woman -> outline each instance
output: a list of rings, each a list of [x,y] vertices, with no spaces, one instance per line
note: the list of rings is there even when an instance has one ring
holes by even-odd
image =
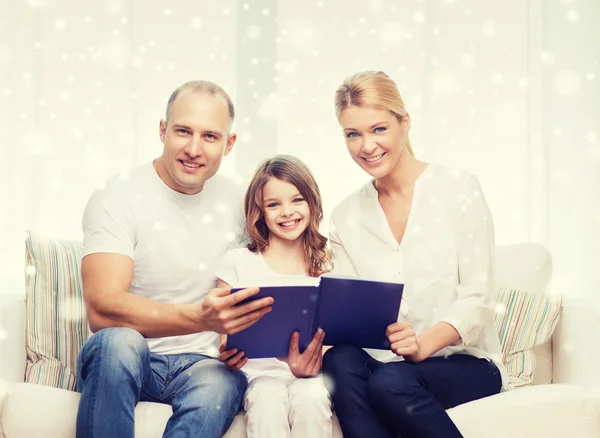
[[[337,116],[343,130],[348,150],[355,162],[372,177],[370,181],[339,204],[332,213],[330,237],[335,272],[373,278],[394,279],[406,284],[397,322],[386,328],[391,350],[365,350],[351,346],[339,345],[327,351],[323,360],[323,371],[331,380],[332,399],[345,437],[434,437],[453,438],[462,436],[444,410],[454,406],[498,393],[506,381],[490,307],[488,303],[492,278],[494,244],[492,219],[477,178],[463,171],[420,161],[414,157],[408,135],[411,121],[394,82],[382,72],[358,73],[347,80],[336,90],[335,101]]]

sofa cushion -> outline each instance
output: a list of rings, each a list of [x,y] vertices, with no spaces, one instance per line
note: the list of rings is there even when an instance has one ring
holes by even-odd
[[[502,393],[453,408],[447,411],[465,438],[528,438],[532,437],[559,438],[572,435],[575,430],[577,438],[596,438],[600,436],[599,405],[593,395],[580,386],[555,384],[530,387]],[[11,438],[75,438],[75,427],[79,393],[36,385],[23,383],[13,386],[0,415],[1,432]],[[135,409],[136,438],[160,438],[171,412],[171,406],[141,401]],[[241,412],[236,417],[225,438],[246,438],[244,418]],[[333,438],[342,438],[338,421],[334,416]]]
[[[494,300],[494,319],[502,350],[503,358],[509,377],[509,384],[514,387],[526,386],[532,384],[536,365],[536,359],[532,349],[549,341],[559,319],[561,306],[560,296],[550,297],[539,293],[527,292],[516,289],[499,288],[496,292]]]
[[[52,240],[28,231],[26,239],[26,343],[27,361],[25,381],[65,389],[75,389],[75,373],[78,355],[81,347],[90,334],[83,301],[80,274],[80,244],[59,240]]]
[[[25,383],[13,385],[0,414],[0,437],[3,433],[8,438],[75,438],[76,418],[80,395],[76,392]],[[135,438],[160,438],[172,412],[171,405],[147,402],[139,402],[135,409]],[[223,438],[246,438],[246,431],[243,413],[239,413]],[[333,432],[333,438],[342,438],[338,420],[334,418]]]
[[[553,384],[526,387],[513,391],[509,391],[458,406],[447,411],[465,438],[531,438],[535,437],[554,438],[562,438],[572,436],[579,438],[596,438],[600,436],[599,407],[597,396],[593,391],[576,385]]]

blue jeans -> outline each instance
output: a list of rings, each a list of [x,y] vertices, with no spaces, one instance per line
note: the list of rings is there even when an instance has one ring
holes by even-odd
[[[167,424],[163,437],[173,438],[208,437],[223,437],[240,408],[247,385],[243,372],[229,370],[226,365],[213,358],[198,354],[162,355],[151,353],[144,337],[136,331],[128,328],[111,328],[98,331],[84,345],[79,356],[77,379],[77,390],[81,395],[77,419],[76,438],[134,438],[134,409],[138,401],[150,401],[172,405],[173,414]]]
[[[346,345],[339,345],[328,350],[323,359],[323,372],[328,378],[331,396],[345,438],[361,437],[394,438],[399,435],[403,438],[460,438],[461,434],[444,410],[474,400],[498,393],[501,388],[501,376],[497,367],[491,362],[471,356],[458,354],[446,357],[433,357],[419,363],[400,362],[384,363],[377,361],[360,348]]]

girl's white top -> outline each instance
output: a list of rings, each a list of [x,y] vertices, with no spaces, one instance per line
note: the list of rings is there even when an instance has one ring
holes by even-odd
[[[270,270],[261,253],[253,253],[246,248],[230,249],[222,259],[215,275],[233,288],[259,286],[282,286],[317,285],[320,279],[303,275],[287,275]],[[277,377],[289,383],[295,379],[286,363],[275,358],[265,358],[263,359],[249,359],[242,369],[246,374],[249,381],[260,376]]]

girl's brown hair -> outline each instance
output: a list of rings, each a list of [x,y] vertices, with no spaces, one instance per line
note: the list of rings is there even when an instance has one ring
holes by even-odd
[[[335,107],[338,120],[342,111],[352,105],[360,107],[370,107],[389,110],[400,123],[407,112],[400,94],[394,81],[381,71],[366,71],[354,75],[346,79],[336,91],[335,96]],[[410,140],[407,135],[405,145],[410,154],[414,156]]]
[[[308,276],[315,277],[331,270],[331,258],[326,248],[327,238],[319,232],[319,226],[323,219],[322,200],[318,186],[312,174],[306,165],[296,157],[288,155],[279,155],[265,161],[258,167],[246,193],[244,203],[246,222],[246,230],[250,239],[247,248],[254,253],[263,251],[269,244],[269,230],[264,220],[263,199],[263,188],[270,178],[276,178],[294,185],[308,204],[310,211],[310,222],[304,233],[304,251]]]

